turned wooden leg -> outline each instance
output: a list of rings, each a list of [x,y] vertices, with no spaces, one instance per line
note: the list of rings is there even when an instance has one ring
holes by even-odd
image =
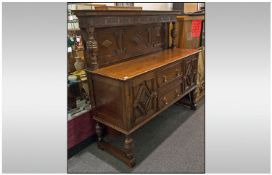
[[[102,128],[99,122],[97,122],[96,125],[96,133],[98,138],[98,142],[102,142],[103,140],[102,136],[103,132]]]
[[[133,155],[133,150],[132,152],[133,148],[134,145],[133,144],[133,139],[128,135],[127,134],[124,142],[124,151],[126,155],[126,156],[129,160],[130,167],[133,167],[135,164],[135,159]]]
[[[196,90],[194,90],[190,92],[189,95],[190,103],[190,107],[192,110],[196,110],[197,108],[196,100],[195,96],[196,98],[195,94]]]
[[[126,136],[124,143],[124,147],[126,155],[128,158],[133,158],[133,154],[132,150],[133,146],[133,140],[130,136]]]

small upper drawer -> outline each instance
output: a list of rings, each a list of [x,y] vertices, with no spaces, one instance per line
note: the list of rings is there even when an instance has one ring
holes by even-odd
[[[159,69],[158,76],[158,85],[159,87],[162,86],[175,79],[178,78],[182,77],[182,73],[183,73],[181,65],[181,63],[176,63],[178,64],[175,64],[167,66],[164,68],[160,70]]]
[[[169,106],[171,103],[172,105],[172,102],[181,97],[182,93],[182,84],[180,83],[174,82],[173,84],[171,83],[172,84],[163,91],[165,92],[159,92],[158,99],[158,105],[159,109],[164,108],[162,107]]]

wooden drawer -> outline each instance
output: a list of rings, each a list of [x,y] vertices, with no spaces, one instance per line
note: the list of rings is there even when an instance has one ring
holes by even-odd
[[[175,63],[177,64],[170,65],[165,67],[158,71],[157,82],[158,82],[158,86],[160,87],[170,82],[175,79],[180,78],[181,78],[183,73],[181,63]]]
[[[165,88],[159,92],[158,99],[158,105],[159,109],[160,109],[166,106],[171,105],[174,100],[180,98],[180,95],[181,97],[183,91],[182,87],[182,83],[179,81],[175,81],[175,82],[170,84]]]

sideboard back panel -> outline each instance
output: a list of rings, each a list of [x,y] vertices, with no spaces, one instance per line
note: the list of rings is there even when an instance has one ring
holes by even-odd
[[[159,23],[157,24],[148,24],[133,26],[111,27],[100,28],[96,29],[95,34],[95,38],[98,44],[98,50],[97,59],[99,67],[103,67],[117,63],[125,60],[130,58],[162,50],[166,47],[168,47],[167,34],[168,29],[165,31],[166,23]]]

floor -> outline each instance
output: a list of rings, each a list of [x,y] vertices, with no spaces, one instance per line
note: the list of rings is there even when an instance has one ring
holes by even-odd
[[[205,171],[204,136],[204,127],[205,123],[204,116],[204,99],[198,104],[198,108],[195,112],[179,104],[175,104],[173,105],[141,128],[134,132],[132,136],[134,138],[136,165],[134,168],[130,168],[117,159],[106,152],[98,149],[95,143],[90,145],[79,153],[68,160],[68,173],[204,173]],[[116,145],[121,145],[122,141],[121,138],[115,138],[114,143]]]

